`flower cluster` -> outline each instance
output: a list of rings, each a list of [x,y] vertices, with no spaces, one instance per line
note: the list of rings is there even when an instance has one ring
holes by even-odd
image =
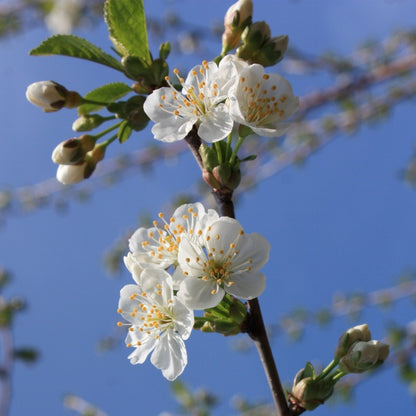
[[[195,124],[198,128],[198,135],[205,141],[210,143],[222,140],[230,134],[235,122],[248,127],[257,134],[269,137],[276,137],[284,134],[288,127],[286,120],[291,117],[298,107],[299,101],[298,97],[294,96],[290,83],[283,77],[277,74],[266,74],[263,66],[258,64],[250,64],[234,55],[228,55],[222,59],[218,65],[214,62],[205,62],[192,68],[185,80],[179,76],[178,71],[174,70],[182,87],[181,93],[176,89],[167,76],[166,80],[170,86],[160,88],[152,92],[147,98],[144,104],[144,110],[148,116],[155,124],[152,129],[155,139],[167,142],[173,142],[183,139],[190,132]]]
[[[187,362],[186,353],[183,343],[189,336],[193,325],[193,310],[200,310],[217,306],[222,300],[226,293],[238,298],[248,300],[259,296],[265,288],[265,277],[260,271],[267,261],[269,256],[270,246],[266,239],[257,233],[245,234],[239,222],[227,217],[220,217],[215,210],[207,210],[199,203],[181,205],[167,222],[163,214],[159,214],[160,222],[154,221],[153,227],[148,228],[140,227],[129,240],[130,251],[124,260],[136,284],[126,286],[122,289],[119,307],[119,312],[130,324],[126,345],[136,349],[129,357],[133,364],[142,363],[153,349],[152,363],[162,370],[163,375],[170,380],[175,379],[183,370]]]

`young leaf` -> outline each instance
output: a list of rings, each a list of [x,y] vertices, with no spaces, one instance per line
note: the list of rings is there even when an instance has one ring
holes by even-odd
[[[40,56],[49,55],[63,55],[88,60],[104,65],[123,72],[124,70],[120,62],[116,59],[103,51],[97,46],[82,38],[71,35],[55,35],[43,41],[40,45],[29,52],[30,55]]]
[[[146,23],[144,9],[142,0],[106,0],[104,8],[104,15],[108,28],[110,34],[110,38],[118,52],[123,56],[135,56],[150,64],[151,60],[148,45]]]
[[[118,130],[117,136],[118,136],[120,144],[126,141],[130,136],[132,132],[132,129],[127,121],[123,121]]]
[[[128,93],[132,91],[130,87],[124,83],[118,82],[107,84],[93,90],[86,94],[84,98],[90,100],[109,104],[119,99],[124,96]],[[106,106],[105,105],[86,103],[78,107],[78,115],[84,115],[94,111],[96,111]]]

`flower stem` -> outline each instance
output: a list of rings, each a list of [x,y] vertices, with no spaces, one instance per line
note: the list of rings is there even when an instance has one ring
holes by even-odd
[[[120,126],[122,122],[120,122],[110,127],[98,134],[94,135],[95,140],[97,140],[102,137],[106,134],[114,130]]]
[[[245,137],[239,137],[239,138],[233,151],[229,161],[232,164],[235,158],[240,147],[244,141],[245,139]]]
[[[318,380],[322,379],[327,375],[337,366],[339,361],[333,360],[316,378],[316,380]]]
[[[344,373],[342,370],[338,369],[333,376],[332,379],[334,383],[340,379],[348,373]]]
[[[226,145],[226,149],[225,160],[229,160],[230,158],[230,154],[232,150],[231,148],[232,140],[232,133],[233,135],[232,131],[228,136],[227,138]]]
[[[223,162],[223,157],[220,143],[218,142],[216,142],[214,143],[217,154],[218,160],[221,165]]]
[[[117,134],[114,135],[110,137],[110,138],[103,142],[96,146],[98,146],[106,147],[118,138]]]

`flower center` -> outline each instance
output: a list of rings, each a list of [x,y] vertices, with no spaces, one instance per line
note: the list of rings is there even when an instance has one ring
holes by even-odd
[[[212,99],[218,96],[218,86],[215,82],[211,83],[207,83],[207,72],[209,68],[207,61],[203,61],[199,70],[192,70],[191,74],[196,80],[197,90],[192,86],[186,86],[183,78],[179,76],[179,72],[178,69],[174,69],[174,73],[178,79],[181,85],[185,95],[180,94],[171,83],[169,77],[164,77],[168,84],[173,90],[173,97],[174,103],[169,103],[159,104],[160,107],[163,108],[177,116],[182,117],[186,116],[190,112],[195,116],[199,118],[207,114],[212,106]],[[167,97],[161,96],[163,102]]]
[[[142,241],[141,245],[145,249],[149,246],[148,255],[155,258],[162,260],[166,258],[171,258],[176,260],[180,242],[181,240],[181,234],[187,233],[189,237],[198,236],[202,234],[202,230],[198,224],[199,219],[198,212],[196,212],[190,207],[187,214],[182,215],[182,218],[177,218],[171,217],[168,223],[165,219],[163,213],[159,213],[158,216],[163,223],[163,228],[160,227],[158,221],[153,221],[153,226],[157,229],[148,232],[149,239]]]
[[[267,123],[268,120],[277,116],[279,118],[283,117],[285,112],[279,106],[287,100],[287,96],[283,94],[282,96],[277,97],[275,93],[277,86],[272,84],[269,89],[264,85],[264,81],[256,83],[254,87],[246,85],[246,79],[241,76],[240,81],[241,85],[243,85],[242,90],[244,94],[244,100],[246,107],[246,120],[251,123],[258,124],[262,124]],[[263,80],[269,80],[269,75],[265,74],[263,76]]]
[[[159,306],[147,299],[147,294],[144,292],[140,294],[136,292],[130,296],[130,300],[137,302],[137,304],[130,313],[131,318],[139,318],[141,324],[135,323],[128,328],[130,332],[139,331],[137,332],[149,335],[154,334],[155,339],[159,339],[161,333],[174,326],[174,320],[170,306],[173,301],[168,299],[169,306]],[[163,287],[159,284],[157,284],[157,295],[162,296],[161,288]],[[142,345],[142,341],[137,341],[136,345],[128,344],[127,347],[138,346]],[[118,309],[117,313],[123,313],[123,310]],[[117,324],[122,327],[123,323],[120,322]]]

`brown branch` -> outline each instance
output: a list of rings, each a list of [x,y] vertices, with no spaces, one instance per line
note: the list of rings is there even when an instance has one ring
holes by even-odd
[[[329,102],[333,102],[349,95],[355,92],[359,91],[387,80],[401,75],[416,69],[416,54],[411,54],[387,64],[379,66],[368,72],[358,77],[343,82],[328,88],[321,91],[316,91],[302,97],[300,102],[300,106],[297,112],[296,119],[302,118],[313,109]]]
[[[267,335],[259,303],[257,298],[247,301],[248,309],[248,317],[244,325],[244,330],[251,338],[256,346],[263,366],[276,408],[280,416],[291,416],[287,401],[280,379]],[[232,199],[233,191],[225,189],[213,189],[213,193],[218,205],[219,210],[221,215],[235,218],[234,205]],[[185,139],[189,145],[190,149],[202,171],[204,168],[201,157],[198,150],[201,142],[194,128],[191,133]]]

